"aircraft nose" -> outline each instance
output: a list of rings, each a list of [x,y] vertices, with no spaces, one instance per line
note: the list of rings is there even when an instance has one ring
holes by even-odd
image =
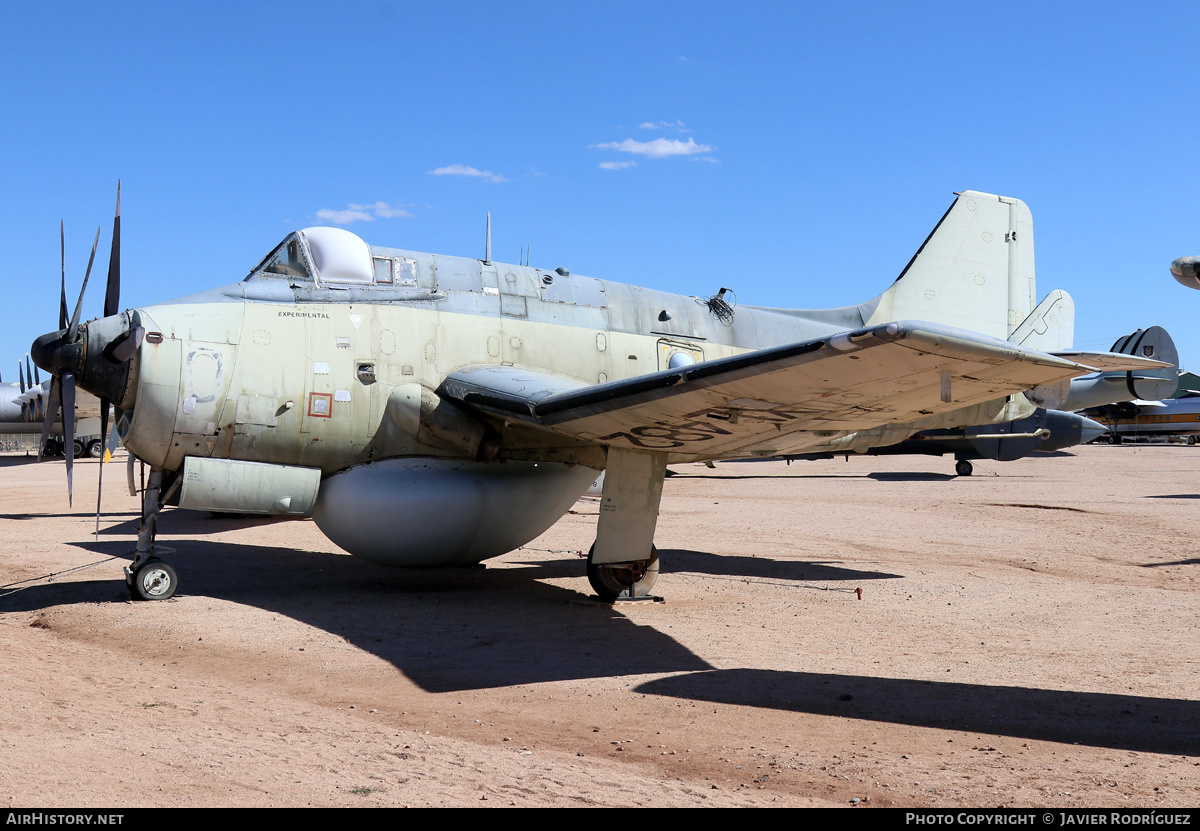
[[[1200,274],[1198,274],[1200,263],[1200,257],[1178,257],[1170,263],[1170,271],[1177,281],[1190,288],[1200,289]]]
[[[1108,432],[1107,428],[1103,425],[1089,418],[1082,417],[1081,434],[1081,442],[1086,444]]]

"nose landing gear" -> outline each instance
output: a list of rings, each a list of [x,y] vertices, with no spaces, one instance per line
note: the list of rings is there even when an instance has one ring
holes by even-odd
[[[144,519],[138,535],[138,541],[134,560],[125,570],[126,583],[134,600],[168,600],[176,594],[179,581],[176,573],[172,566],[156,557],[153,552],[157,518],[162,505],[160,498],[163,470],[152,467],[143,495],[143,509]]]
[[[135,599],[146,600],[165,600],[174,596],[178,586],[178,576],[171,565],[155,557],[148,558],[135,572],[130,568],[126,568],[126,578],[131,594]]]

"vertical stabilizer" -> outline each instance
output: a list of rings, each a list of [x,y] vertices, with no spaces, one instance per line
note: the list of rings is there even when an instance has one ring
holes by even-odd
[[[879,299],[868,324],[899,320],[921,320],[935,322],[1007,339],[1032,312],[1036,295],[1032,219],[1028,207],[1021,200],[965,190],[958,197],[892,286]]]
[[[1152,359],[1169,363],[1168,367],[1130,371],[1109,371],[1070,380],[1070,395],[1063,408],[1073,410],[1097,407],[1124,401],[1157,401],[1173,395],[1179,385],[1178,354],[1173,339],[1165,329],[1159,326],[1150,326],[1118,339],[1111,348],[1110,352]]]

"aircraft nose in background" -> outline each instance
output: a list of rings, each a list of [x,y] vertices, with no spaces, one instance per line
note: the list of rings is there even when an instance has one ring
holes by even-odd
[[[1081,427],[1081,443],[1088,443],[1108,432],[1107,428],[1101,424],[1089,418],[1084,417]]]
[[[1178,257],[1170,263],[1170,271],[1177,281],[1186,286],[1193,289],[1200,289],[1200,275],[1198,275],[1198,266],[1200,266],[1200,257]]]

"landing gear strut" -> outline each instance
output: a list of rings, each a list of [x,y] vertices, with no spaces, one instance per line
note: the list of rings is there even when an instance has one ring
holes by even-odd
[[[658,576],[659,560],[653,541],[666,467],[666,454],[653,454],[608,448],[603,491],[595,541],[588,555],[587,574],[591,586],[601,600],[608,602],[623,600],[663,600],[649,594]]]
[[[620,600],[640,600],[655,599],[649,593],[657,579],[659,571],[659,560],[656,548],[651,544],[651,553],[648,559],[631,562],[606,565],[597,565],[592,562],[596,546],[594,543],[588,555],[587,574],[590,584],[600,599],[609,602]]]
[[[124,569],[126,580],[131,596],[137,600],[167,600],[174,596],[178,587],[178,578],[172,566],[154,556],[154,546],[157,518],[162,506],[160,496],[163,474],[162,469],[152,468],[143,495],[143,521],[139,530],[138,541],[133,562]]]

